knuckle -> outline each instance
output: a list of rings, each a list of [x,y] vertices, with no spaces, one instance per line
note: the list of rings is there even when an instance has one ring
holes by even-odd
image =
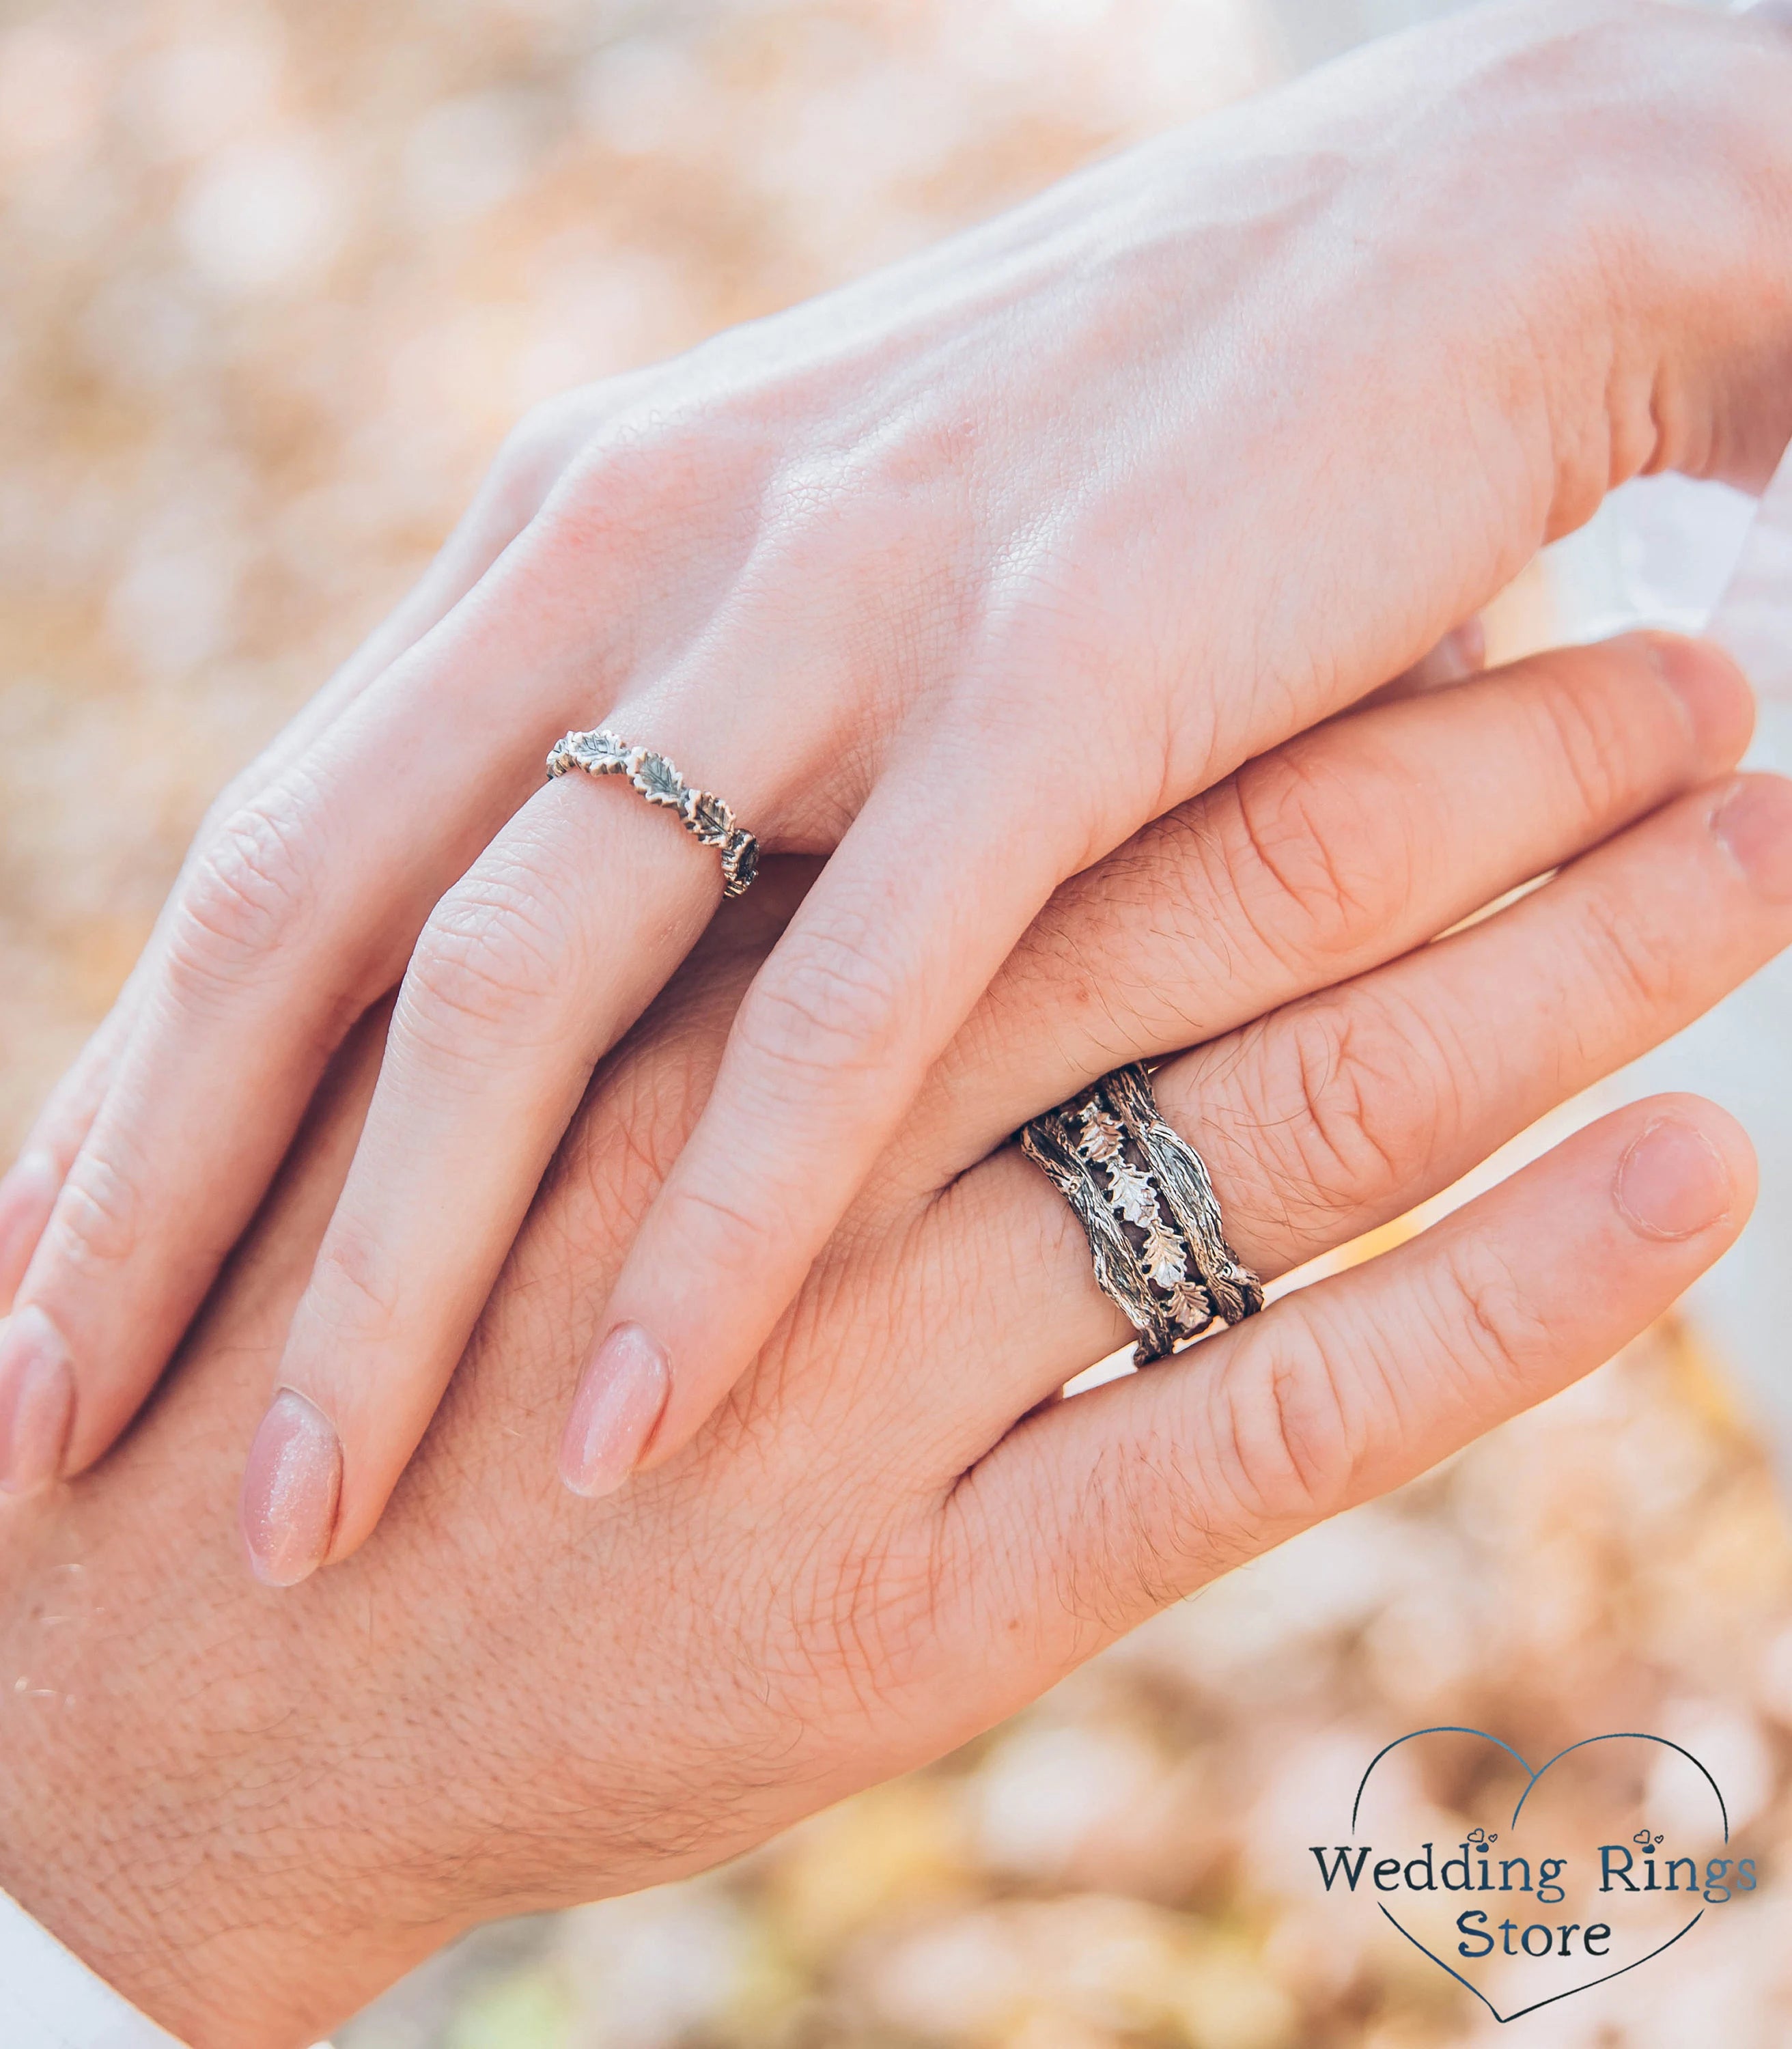
[[[1360,1212],[1397,1196],[1432,1153],[1440,1118],[1439,1077],[1448,1071],[1435,1048],[1418,1044],[1418,1020],[1371,1002],[1361,990],[1304,1003],[1273,1025],[1273,1048],[1265,1064],[1261,1126],[1265,1137],[1289,1156],[1281,1175],[1323,1218]]]
[[[1110,1445],[1091,1469],[1083,1499],[1071,1518],[1071,1526],[1087,1526],[1096,1535],[1095,1544],[1064,1545],[1059,1598],[1067,1612],[1105,1635],[1117,1633],[1137,1622],[1135,1597],[1154,1610],[1186,1595],[1191,1587],[1236,1561],[1235,1538],[1215,1506],[1211,1476],[1166,1435]],[[1106,1561],[1125,1560],[1125,1574],[1115,1574]],[[1041,1518],[1051,1512],[1049,1503],[1040,1503]]]
[[[1359,1462],[1356,1429],[1346,1391],[1345,1368],[1312,1322],[1292,1318],[1273,1342],[1263,1374],[1229,1383],[1218,1439],[1223,1468],[1243,1523],[1254,1533],[1254,1549],[1273,1533],[1323,1519],[1344,1504]]]
[[[743,1005],[736,1028],[744,1048],[779,1072],[811,1079],[818,1074],[878,1068],[888,1055],[898,1028],[900,996],[888,962],[868,933],[843,931],[791,932]]]
[[[1156,1433],[1114,1448],[1093,1472],[1079,1519],[1092,1521],[1100,1534],[1094,1557],[1127,1561],[1125,1592],[1111,1571],[1072,1572],[1063,1592],[1067,1606],[1083,1619],[1124,1627],[1137,1617],[1110,1612],[1118,1597],[1129,1602],[1135,1589],[1151,1608],[1160,1607],[1345,1505],[1362,1467],[1360,1418],[1348,1399],[1345,1365],[1290,1303],[1275,1322],[1251,1338],[1252,1354],[1216,1377],[1199,1437]]]
[[[700,1246],[702,1262],[706,1266],[737,1274],[763,1272],[769,1247],[786,1238],[776,1204],[768,1200],[757,1208],[749,1208],[712,1189],[673,1183],[665,1190],[663,1223],[669,1243]]]
[[[1432,1312],[1436,1350],[1466,1378],[1483,1383],[1489,1376],[1502,1389],[1522,1386],[1529,1378],[1533,1363],[1549,1351],[1553,1338],[1549,1319],[1538,1308],[1536,1292],[1486,1238],[1465,1238],[1452,1248],[1441,1273]]]
[[[476,1039],[500,1034],[507,1048],[514,1048],[530,1020],[536,1019],[545,1037],[558,1010],[551,1000],[562,983],[563,951],[546,908],[527,887],[511,880],[488,875],[469,878],[442,900],[431,914],[404,981],[396,1022],[407,1038],[439,1054],[465,1050],[461,1036],[470,1025]]]
[[[1381,926],[1409,896],[1415,876],[1409,836],[1396,829],[1405,814],[1398,803],[1388,803],[1383,780],[1342,773],[1326,748],[1302,745],[1247,764],[1233,780],[1238,830],[1226,836],[1230,886],[1241,911],[1274,958],[1307,962],[1345,953]]]
[[[226,818],[197,857],[184,887],[170,939],[169,968],[177,986],[207,988],[238,979],[292,939],[315,899],[314,880],[299,807],[274,795],[239,808]]]
[[[519,527],[536,514],[569,463],[574,459],[602,418],[605,404],[603,386],[585,386],[552,396],[531,406],[509,433],[493,461],[488,487]]]
[[[1648,1014],[1677,1007],[1683,993],[1687,973],[1684,947],[1675,939],[1666,943],[1653,927],[1642,900],[1634,894],[1603,889],[1589,896],[1584,906],[1589,955],[1600,965],[1596,985],[1623,1009]]]
[[[139,1179],[122,1165],[100,1153],[87,1152],[80,1156],[71,1169],[53,1212],[51,1228],[57,1256],[68,1270],[78,1275],[93,1273],[118,1266],[130,1258],[142,1239],[142,1206]]]
[[[1617,658],[1601,650],[1583,675],[1561,680],[1542,693],[1540,702],[1544,758],[1558,763],[1572,799],[1583,816],[1596,820],[1607,817],[1622,802],[1640,733],[1646,731],[1646,721],[1639,720],[1634,679],[1611,673]]]
[[[393,1328],[399,1309],[399,1278],[375,1235],[362,1226],[340,1218],[333,1223],[315,1262],[305,1313],[321,1329],[326,1339],[375,1341]]]

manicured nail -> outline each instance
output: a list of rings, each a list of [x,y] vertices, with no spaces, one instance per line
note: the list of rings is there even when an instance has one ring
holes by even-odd
[[[0,1314],[8,1310],[54,1207],[62,1179],[52,1155],[37,1150],[22,1156],[0,1181]]]
[[[17,1312],[0,1327],[0,1491],[20,1497],[39,1492],[59,1477],[74,1417],[75,1389],[68,1348],[56,1326],[41,1308],[31,1305]]]
[[[251,1448],[242,1491],[239,1515],[241,1530],[256,1577],[270,1585],[290,1587],[311,1575],[323,1563],[334,1533],[342,1481],[343,1454],[336,1429],[313,1404],[293,1390],[282,1390],[264,1416]]]
[[[665,1407],[670,1386],[669,1363],[665,1352],[638,1324],[624,1324],[610,1331],[582,1376],[564,1435],[561,1454],[561,1476],[569,1489],[587,1497],[603,1496],[619,1488],[632,1472]]]
[[[1618,1206],[1635,1227],[1645,1236],[1662,1240],[1684,1240],[1717,1223],[1728,1213],[1733,1195],[1729,1174],[1721,1156],[1704,1134],[1683,1122],[1663,1120],[1650,1124],[1630,1146],[1619,1164],[1615,1191]]]
[[[1738,782],[1718,807],[1712,817],[1712,830],[1759,894],[1775,904],[1792,901],[1792,782],[1778,776],[1760,775]]]

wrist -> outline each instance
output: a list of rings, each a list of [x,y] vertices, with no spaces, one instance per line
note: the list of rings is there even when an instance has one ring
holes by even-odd
[[[8,1514],[0,1573],[0,1888],[121,1997],[194,2049],[304,2049],[445,1938],[421,1915],[406,1928],[381,1910],[404,1899],[399,1887],[383,1898],[358,1874],[336,1868],[337,1829],[305,1825],[318,1779],[297,1745],[269,1745],[266,1733],[305,1719],[305,1698],[292,1686],[293,1652],[246,1628],[239,1603],[206,1598],[218,1588],[188,1535],[181,1561],[134,1542],[105,1510],[135,1492],[114,1461],[102,1489],[81,1483]],[[154,1599],[154,1588],[177,1568],[188,1597]],[[174,1506],[166,1523],[171,1546],[191,1527]]]

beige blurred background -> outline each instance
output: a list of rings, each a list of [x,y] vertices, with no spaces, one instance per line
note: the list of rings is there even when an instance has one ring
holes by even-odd
[[[885,260],[1030,190],[1096,151],[1227,101],[1428,7],[1374,0],[69,0],[0,9],[0,1153],[111,998],[143,939],[208,795],[321,680],[422,566],[519,410],[558,387],[649,360]],[[1493,2024],[1397,1937],[1316,1897],[1304,1845],[1341,1837],[1355,1773],[1388,1736],[1429,1721],[1493,1727],[1535,1756],[1611,1725],[1658,1729],[1700,1750],[1772,1875],[1792,1845],[1792,1551],[1760,1445],[1687,1324],[1672,1321],[1580,1388],[1393,1499],[1332,1524],[1160,1619],[1020,1719],[934,1769],[846,1804],[725,1872],[636,1899],[484,1932],[343,2031],[338,2049],[1420,2049],[1491,2040]],[[1776,1880],[1685,1952],[1526,2024],[1532,2044],[1607,2049],[1781,2043],[1792,2016],[1792,1886]],[[1552,586],[1540,572],[1501,615],[1506,646],[1547,636]]]

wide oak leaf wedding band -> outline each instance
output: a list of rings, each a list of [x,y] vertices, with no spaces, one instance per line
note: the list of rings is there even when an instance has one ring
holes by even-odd
[[[667,756],[628,742],[608,730],[571,731],[556,744],[546,760],[549,776],[559,777],[577,768],[594,776],[623,775],[648,803],[672,809],[686,830],[702,844],[717,849],[721,857],[725,899],[741,896],[756,877],[760,846],[754,836],[738,826],[729,807],[719,798],[689,785]]]
[[[1147,1070],[1137,1063],[1115,1070],[1069,1101],[1029,1122],[1019,1134],[1022,1149],[1052,1180],[1081,1223],[1091,1248],[1096,1281],[1139,1333],[1133,1359],[1140,1367],[1162,1359],[1219,1320],[1230,1325],[1259,1312],[1265,1304],[1262,1283],[1241,1262],[1225,1238],[1219,1204],[1203,1161],[1161,1118]]]

